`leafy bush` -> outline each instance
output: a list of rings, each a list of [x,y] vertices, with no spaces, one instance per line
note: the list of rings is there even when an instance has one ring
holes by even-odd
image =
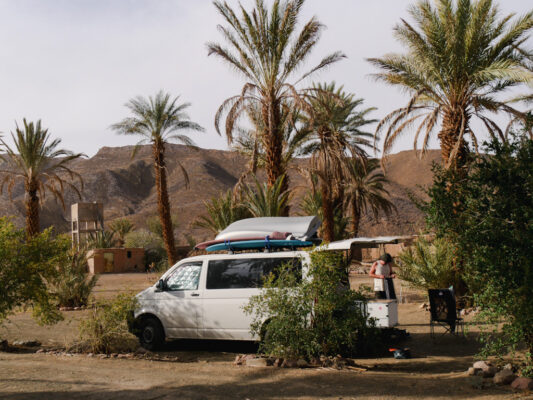
[[[263,337],[260,350],[270,355],[292,358],[304,357],[308,359],[321,355],[354,355],[361,352],[366,345],[365,338],[371,337],[370,333],[374,328],[368,326],[368,320],[362,310],[365,300],[361,293],[349,289],[345,261],[340,253],[313,251],[311,255],[311,265],[306,279],[301,279],[291,264],[282,266],[276,274],[272,274],[265,280],[265,288],[262,294],[252,297],[244,312],[253,315],[252,333]],[[265,326],[264,321],[269,321]]]
[[[133,315],[132,312],[135,308],[137,304],[137,300],[134,296],[126,294],[119,294],[114,299],[101,302],[92,308],[90,315],[80,323],[80,332],[81,348],[94,353],[107,353],[130,351],[137,347],[137,340],[135,336],[128,331],[128,322],[132,322]]]
[[[57,268],[58,272],[49,282],[51,291],[54,295],[60,307],[78,307],[87,305],[92,291],[98,280],[98,275],[90,275],[87,271],[87,264],[86,251],[82,250],[78,251],[71,249],[64,263],[59,264]]]
[[[166,270],[168,267],[168,263],[166,259],[166,253],[162,238],[156,234],[147,230],[141,229],[128,233],[125,237],[125,246],[130,247],[145,248],[145,255],[144,259],[145,265],[152,270]]]
[[[482,337],[486,354],[503,354],[523,344],[529,349],[525,359],[526,365],[533,366],[533,296],[532,292],[533,282],[533,167],[533,140],[522,137],[503,144],[494,140],[486,149],[487,155],[481,156],[470,167],[469,173],[436,170],[434,183],[429,192],[431,199],[427,206],[428,220],[440,236],[448,238],[457,246],[464,276],[476,304],[482,308],[481,318],[496,330]]]
[[[401,267],[398,274],[400,278],[416,288],[425,290],[429,289],[446,288],[452,286],[457,287],[461,278],[458,276],[454,261],[455,256],[457,251],[450,241],[439,237],[431,242],[420,236],[414,244],[403,251],[399,256]]]
[[[57,309],[53,294],[49,292],[47,282],[54,279],[58,275],[57,266],[65,263],[67,254],[70,248],[70,239],[65,236],[53,237],[51,228],[31,238],[27,239],[24,231],[16,228],[8,218],[0,218],[0,283],[2,287],[0,291],[0,323],[8,317],[16,307],[32,307],[33,315],[40,323],[53,323],[62,319],[62,315]]]

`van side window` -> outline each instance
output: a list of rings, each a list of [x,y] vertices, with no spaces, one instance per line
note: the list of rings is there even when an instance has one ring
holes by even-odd
[[[300,259],[294,258],[252,258],[250,259],[238,259],[216,260],[209,261],[207,275],[206,289],[224,289],[247,288],[259,288],[263,286],[263,278],[273,272],[274,274],[280,266],[285,263],[292,263],[297,271],[301,280],[302,267]]]
[[[166,283],[168,290],[172,291],[183,290],[197,290],[198,288],[199,280],[202,267],[202,261],[199,262],[189,263],[181,265],[173,272],[171,276],[167,278]]]

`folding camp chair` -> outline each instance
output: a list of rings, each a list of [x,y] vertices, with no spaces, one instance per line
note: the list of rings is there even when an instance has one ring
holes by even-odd
[[[435,338],[435,326],[442,326],[445,330],[442,334],[450,333],[455,335],[459,329],[464,336],[464,322],[462,318],[457,317],[456,301],[453,291],[450,289],[429,289],[428,291],[430,306],[430,329],[431,337]]]

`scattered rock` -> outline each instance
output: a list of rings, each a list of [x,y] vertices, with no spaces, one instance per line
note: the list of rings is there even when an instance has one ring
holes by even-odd
[[[253,358],[251,359],[247,359],[246,362],[246,366],[255,367],[266,367],[267,365],[267,359],[265,358]]]
[[[470,367],[469,369],[468,367],[467,374],[469,376],[477,376],[482,370],[478,368]]]
[[[45,353],[45,350],[41,348],[42,349],[37,350],[36,353]]]
[[[59,310],[62,311],[72,311],[75,309],[72,307],[60,307]]]
[[[113,358],[117,358],[118,357],[118,353],[113,353],[109,355],[111,356],[109,357]]]
[[[489,369],[492,365],[490,362],[486,361],[478,361],[473,364],[473,368],[483,370],[481,371],[485,371]]]
[[[41,345],[42,344],[38,341],[36,340],[17,340],[13,342],[14,347],[15,346],[30,347],[37,347]]]
[[[297,360],[291,359],[285,359],[281,366],[283,368],[296,368],[298,367]]]
[[[512,364],[510,363],[506,364],[503,368],[503,370],[515,371],[514,370],[514,368]]]
[[[4,351],[8,350],[9,346],[8,341],[6,340],[1,340],[0,343],[0,351]]]
[[[516,375],[512,372],[512,370],[507,369],[503,369],[495,374],[493,380],[494,383],[500,385],[506,385],[511,383],[516,379]]]
[[[78,310],[82,310],[82,307],[73,307],[73,310],[78,311]]]
[[[94,354],[93,353],[89,353],[88,352],[87,357],[94,357]]]
[[[302,359],[298,359],[297,362],[297,367],[300,368],[305,368],[309,367],[309,363],[306,360]]]
[[[278,358],[274,361],[273,366],[276,367],[281,367],[284,361],[284,359],[282,358]]]
[[[516,390],[533,390],[533,379],[528,378],[524,377],[517,377],[511,384],[511,388],[515,389]]]
[[[267,366],[274,366],[274,364],[276,360],[277,359],[273,357],[269,357],[268,359],[267,357]]]
[[[498,370],[497,368],[493,366],[489,366],[489,368],[485,370],[484,369],[482,374],[483,378],[490,378],[494,377]]]

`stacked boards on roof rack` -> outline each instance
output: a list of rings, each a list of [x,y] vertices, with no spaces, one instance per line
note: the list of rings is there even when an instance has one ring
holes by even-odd
[[[308,247],[313,245],[313,243],[309,241],[293,240],[270,240],[266,238],[262,240],[253,240],[231,241],[224,241],[226,242],[211,245],[206,248],[207,252],[229,250],[227,251],[241,250],[264,249],[270,250],[271,249],[277,249],[288,248],[293,249],[301,247]]]
[[[316,233],[322,222],[315,216],[309,216],[307,217],[266,217],[245,219],[232,223],[228,227],[218,234],[214,240],[209,241],[197,244],[195,248],[210,251],[229,250],[264,249],[272,249],[306,247],[311,246],[317,242]]]

